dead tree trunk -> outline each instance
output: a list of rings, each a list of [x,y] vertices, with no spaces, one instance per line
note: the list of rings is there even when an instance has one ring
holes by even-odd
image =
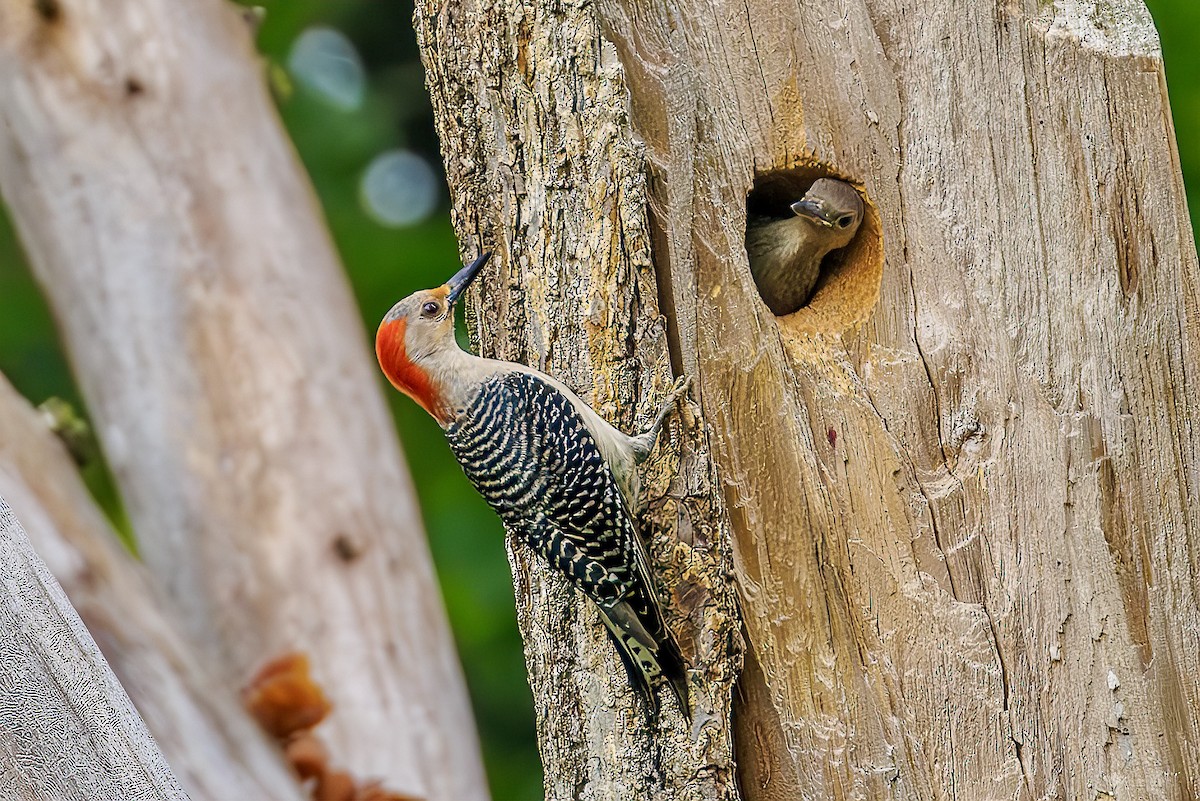
[[[302,651],[334,706],[321,730],[337,766],[398,791],[429,799],[480,799],[487,796],[471,715],[409,483],[354,305],[309,185],[276,116],[242,17],[232,5],[216,0],[147,4],[133,0],[0,0],[0,185],[34,269],[51,302],[147,562],[168,587],[194,643],[215,653],[229,689],[244,684],[263,663],[285,652]]]
[[[23,523],[28,539],[66,593],[192,801],[228,801],[235,799],[300,800],[300,788],[276,745],[270,742],[227,687],[216,681],[210,653],[190,648],[160,591],[118,541],[78,475],[77,466],[37,412],[0,375],[0,492]]]
[[[0,497],[0,797],[17,801],[41,801],[45,799],[94,799],[98,801],[188,800],[135,709],[59,586],[34,551],[7,503]]]
[[[525,358],[565,377],[626,425],[670,354],[674,368],[696,375],[704,425],[680,484],[706,479],[719,495],[698,522],[731,534],[748,648],[738,696],[737,765],[747,799],[1194,798],[1200,791],[1200,509],[1187,501],[1200,491],[1200,398],[1188,391],[1199,337],[1196,257],[1184,201],[1156,34],[1139,0],[978,3],[877,0],[848,4],[637,2],[418,4],[416,17],[464,243],[502,254],[475,327],[485,350]],[[582,659],[560,620],[564,600],[520,559],[515,562],[551,797],[620,798],[604,781],[646,768],[641,737],[599,726],[626,714],[599,704],[589,672],[616,676],[597,634]],[[755,293],[743,244],[747,205],[778,205],[824,174],[855,180],[868,200],[868,219],[846,254],[829,265],[809,306],[775,319]],[[576,708],[585,724],[565,732],[561,708]],[[735,665],[700,648],[705,667]],[[689,597],[666,571],[673,603]],[[682,547],[658,540],[659,561]]]

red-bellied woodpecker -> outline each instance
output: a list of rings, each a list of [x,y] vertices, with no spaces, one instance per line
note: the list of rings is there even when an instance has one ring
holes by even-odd
[[[830,251],[844,247],[854,238],[863,217],[863,201],[853,186],[841,180],[823,178],[814,182],[802,199],[790,205],[791,215],[781,219],[755,217],[747,220],[746,245],[751,272],[761,296],[773,313],[780,316],[793,313],[807,302],[818,279],[822,260]]]
[[[678,647],[663,620],[644,547],[635,526],[639,487],[637,466],[649,455],[669,411],[688,388],[687,380],[678,380],[652,426],[640,436],[628,436],[614,428],[562,383],[525,365],[478,357],[462,350],[454,337],[454,304],[489,259],[486,252],[440,287],[414,293],[395,305],[383,319],[375,339],[379,365],[392,384],[426,409],[443,428],[451,448],[471,482],[502,519],[510,535],[531,547],[598,606],[599,612],[635,685],[644,693],[653,714],[658,711],[652,685],[667,679],[686,715],[689,711],[685,666]]]

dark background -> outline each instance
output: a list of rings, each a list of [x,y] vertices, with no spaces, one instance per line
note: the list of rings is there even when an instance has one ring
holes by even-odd
[[[415,289],[440,284],[459,266],[438,149],[411,22],[411,3],[366,0],[265,0],[266,15],[258,39],[284,120],[316,188],[362,311],[365,342],[393,302]],[[541,770],[537,756],[532,707],[514,615],[512,589],[498,520],[470,488],[442,439],[440,429],[417,406],[389,388],[387,392],[410,463],[447,606],[472,695],[495,801],[530,801],[543,797]],[[84,409],[66,365],[51,317],[26,268],[9,223],[0,209],[0,370],[35,404],[53,395]],[[1194,221],[1200,206],[1200,138],[1193,133],[1200,125],[1200,5],[1196,0],[1148,0],[1162,39],[1180,155]],[[392,229],[380,223],[365,209],[360,185],[366,167],[381,153],[400,147],[424,157],[434,171],[438,185],[435,211],[420,224]],[[362,60],[362,101],[337,105],[288,61],[299,33],[316,25],[341,32]],[[92,464],[83,471],[90,487],[127,537],[130,532],[103,464]],[[333,71],[353,83],[354,65],[332,63]]]

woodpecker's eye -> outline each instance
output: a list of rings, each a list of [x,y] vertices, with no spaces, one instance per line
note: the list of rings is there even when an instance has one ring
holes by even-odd
[[[854,219],[853,215],[846,214],[838,218],[837,223],[839,228],[846,228],[852,223]]]
[[[422,309],[422,315],[426,317],[431,317],[437,314],[439,310],[439,305],[438,303],[430,301],[423,304]]]

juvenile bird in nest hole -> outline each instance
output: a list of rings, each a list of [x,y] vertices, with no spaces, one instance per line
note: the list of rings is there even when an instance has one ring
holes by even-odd
[[[774,314],[780,316],[791,314],[807,303],[819,276],[822,261],[829,252],[845,247],[852,241],[861,223],[864,209],[861,197],[853,185],[840,180],[823,178],[816,181],[802,198],[789,206],[791,214],[784,218],[750,217],[747,224],[746,245],[752,275],[763,299]]]

